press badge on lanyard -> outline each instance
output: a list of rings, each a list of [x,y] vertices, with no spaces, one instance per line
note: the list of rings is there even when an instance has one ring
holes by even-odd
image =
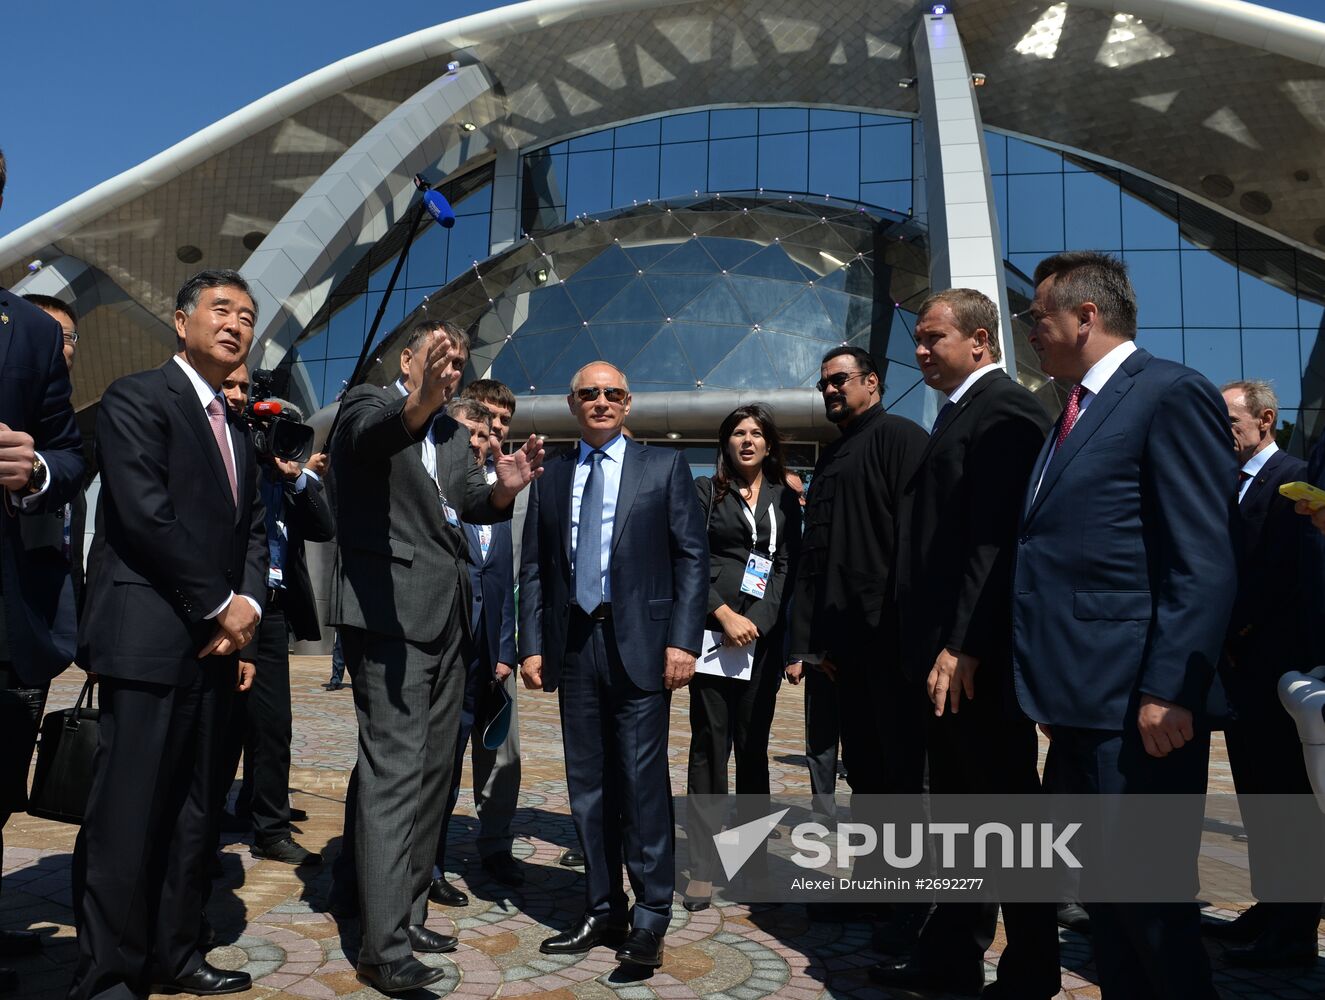
[[[764,599],[773,563],[772,558],[776,550],[776,511],[771,503],[769,507],[770,533],[767,557],[757,552],[757,523],[754,514],[747,505],[743,505],[742,513],[751,527],[752,533],[752,550],[747,560],[740,591],[758,599]]]
[[[453,527],[460,528],[460,522],[457,512],[449,503],[446,497],[439,488],[438,495],[447,523]]]

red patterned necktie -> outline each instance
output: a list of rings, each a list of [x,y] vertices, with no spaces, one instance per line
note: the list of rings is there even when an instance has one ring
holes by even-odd
[[[1085,392],[1084,388],[1079,382],[1070,390],[1056,438],[1055,449],[1060,449],[1078,418],[1080,411],[1080,404]]]
[[[236,470],[227,440],[225,410],[221,398],[218,396],[213,398],[206,408],[211,426],[225,470],[229,484],[233,502],[238,503]]]

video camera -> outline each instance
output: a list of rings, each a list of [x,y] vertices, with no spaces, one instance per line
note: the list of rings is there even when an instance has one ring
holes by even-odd
[[[311,455],[315,428],[301,422],[297,417],[283,412],[288,404],[273,398],[276,373],[270,370],[255,370],[251,373],[249,400],[244,412],[258,456],[263,459],[278,458],[283,460],[303,462]]]

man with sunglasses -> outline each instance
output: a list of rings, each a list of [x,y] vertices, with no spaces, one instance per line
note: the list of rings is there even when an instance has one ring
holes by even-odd
[[[929,437],[916,423],[883,411],[881,382],[872,355],[857,347],[839,346],[823,356],[819,384],[827,418],[838,426],[841,437],[823,450],[812,476],[792,607],[788,656],[822,672],[836,687],[843,764],[852,793],[908,793],[922,791],[924,697],[903,680],[897,656],[898,643],[892,574],[896,545],[896,523],[903,490],[918,466]],[[878,937],[892,955],[907,951],[915,936],[913,907],[889,912],[891,923],[880,928]],[[842,919],[862,913],[841,903],[826,909],[816,904],[821,919]]]
[[[582,431],[579,445],[553,462],[530,493],[522,543],[519,640],[522,678],[529,689],[559,690],[567,782],[573,820],[585,855],[586,911],[578,925],[541,943],[543,953],[577,955],[603,943],[618,946],[617,961],[648,967],[660,966],[674,892],[673,837],[667,757],[669,692],[690,682],[706,618],[709,577],[707,538],[690,471],[679,450],[643,447],[622,434],[631,399],[625,375],[606,362],[593,362],[573,378],[567,402]],[[630,917],[620,875],[623,855],[636,898]]]

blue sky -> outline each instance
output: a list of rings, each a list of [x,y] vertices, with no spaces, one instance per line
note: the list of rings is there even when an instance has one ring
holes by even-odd
[[[174,0],[69,5],[31,1],[15,5],[5,19],[5,98],[0,107],[0,143],[9,161],[9,180],[0,217],[0,233],[6,233],[279,87],[347,55],[413,31],[499,4],[478,0],[375,4],[346,0],[235,0],[223,5],[187,5]],[[1266,0],[1265,5],[1321,20],[1325,0]]]

